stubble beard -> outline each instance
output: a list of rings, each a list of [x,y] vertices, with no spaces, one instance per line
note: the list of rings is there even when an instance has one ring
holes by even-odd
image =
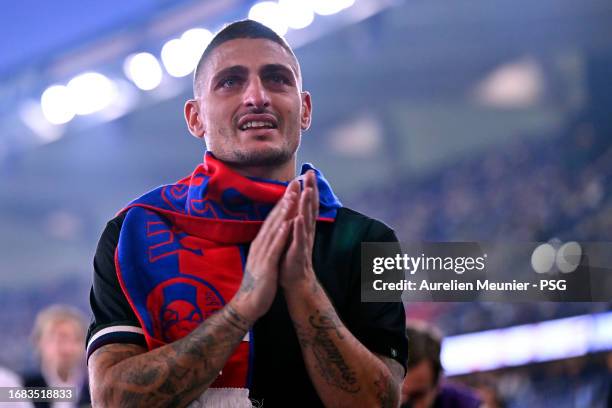
[[[215,157],[233,167],[238,168],[251,168],[255,167],[272,168],[283,166],[293,159],[299,146],[299,136],[296,147],[286,139],[281,146],[270,147],[255,149],[247,149],[243,148],[232,150],[226,150]]]
[[[280,146],[269,146],[252,149],[248,149],[244,147],[233,149],[227,148],[230,146],[224,145],[216,146],[217,148],[212,151],[216,158],[228,165],[237,169],[244,169],[257,167],[266,168],[273,168],[282,166],[291,161],[294,157],[300,144],[301,135],[298,134],[296,145],[286,138]],[[232,137],[223,131],[220,136],[225,137]]]
[[[237,167],[274,167],[281,166],[290,161],[293,156],[294,152],[286,146],[280,148],[268,149],[264,151],[233,151],[230,158],[227,162]]]

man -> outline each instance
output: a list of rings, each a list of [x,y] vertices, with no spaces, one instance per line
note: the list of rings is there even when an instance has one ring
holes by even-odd
[[[441,383],[443,368],[440,360],[442,339],[441,335],[433,328],[416,322],[408,323],[406,331],[409,346],[408,353],[407,371],[402,385],[401,394],[402,408],[477,408],[481,406],[481,402],[472,391],[465,387],[447,383]]]
[[[56,402],[35,402],[34,406],[38,408],[53,407],[73,407],[90,406],[90,398],[88,388],[85,364],[82,351],[82,346],[85,339],[86,325],[85,317],[78,309],[65,305],[52,305],[39,312],[35,320],[32,337],[36,350],[40,358],[40,372],[25,376],[24,387],[68,387],[73,388],[76,395],[75,402],[60,401]]]
[[[195,400],[202,406],[214,406],[224,399],[226,405],[243,406],[245,395],[267,407],[280,406],[397,406],[406,352],[402,303],[360,303],[359,253],[361,241],[396,241],[393,231],[381,223],[342,207],[322,175],[308,164],[295,179],[296,154],[302,133],[311,122],[311,96],[302,90],[302,77],[297,59],[285,41],[267,27],[249,20],[233,23],[221,30],[207,47],[194,73],[194,98],[185,104],[185,117],[190,133],[206,142],[208,152],[193,174],[173,185],[161,187],[137,199],[108,224],[102,236],[94,260],[95,273],[91,296],[94,318],[88,337],[88,360],[94,406],[185,406]]]

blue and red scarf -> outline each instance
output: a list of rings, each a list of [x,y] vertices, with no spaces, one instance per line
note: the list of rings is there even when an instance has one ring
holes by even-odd
[[[159,187],[135,200],[120,212],[128,212],[123,223],[115,256],[115,263],[121,287],[140,322],[149,350],[182,338],[231,300],[241,284],[247,253],[247,246],[255,237],[267,215],[282,196],[288,183],[245,177],[231,170],[208,152],[192,174],[174,184]],[[250,332],[237,348],[211,387],[249,388],[253,352]],[[315,170],[320,196],[320,215],[318,221],[333,222],[341,204],[320,172],[308,164],[302,166],[302,174],[311,169]]]

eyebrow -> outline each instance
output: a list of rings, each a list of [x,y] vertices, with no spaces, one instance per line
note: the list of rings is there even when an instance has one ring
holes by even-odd
[[[215,86],[219,80],[223,78],[231,75],[244,76],[248,75],[248,68],[244,66],[240,65],[235,65],[223,69],[216,73],[212,78],[211,86]],[[297,74],[293,69],[285,65],[281,64],[267,64],[259,69],[259,75],[269,74],[270,73],[280,72],[284,73],[290,77],[294,82],[298,81]]]
[[[260,70],[260,74],[264,74],[278,72],[282,72],[289,75],[293,78],[297,79],[297,74],[291,69],[285,65],[281,64],[265,64]]]
[[[245,76],[248,74],[248,69],[244,66],[236,65],[225,68],[218,72],[212,77],[211,86],[215,86],[218,81],[222,78],[232,75]]]

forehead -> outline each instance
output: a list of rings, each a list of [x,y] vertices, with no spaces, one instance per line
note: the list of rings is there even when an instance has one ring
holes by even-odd
[[[205,68],[206,78],[209,78],[216,73],[228,67],[239,65],[252,69],[256,69],[264,65],[271,64],[279,64],[284,65],[291,69],[296,77],[298,77],[298,69],[295,61],[292,55],[281,45],[273,41],[266,39],[254,39],[246,38],[244,39],[236,39],[225,42],[214,49],[210,56]]]
[[[61,334],[76,334],[81,335],[81,328],[80,324],[76,321],[71,319],[65,318],[67,319],[59,319],[47,322],[42,331],[42,336],[45,337]]]

